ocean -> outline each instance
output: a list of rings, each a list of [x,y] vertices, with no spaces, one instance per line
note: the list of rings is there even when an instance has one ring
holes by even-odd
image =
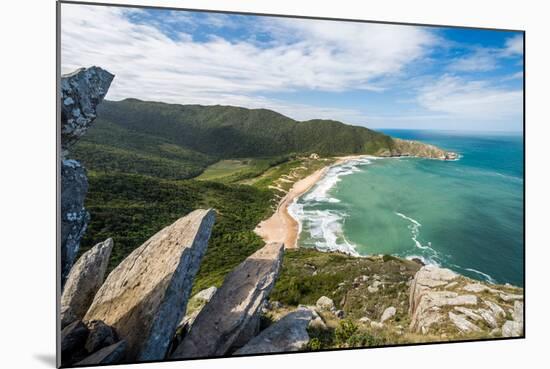
[[[524,230],[523,225],[523,139],[522,134],[404,130],[384,130],[390,136],[430,143],[460,154],[458,161],[444,161],[415,158],[361,158],[330,168],[325,177],[289,207],[289,213],[299,221],[301,230],[298,245],[302,247],[315,247],[322,250],[338,250],[356,255],[387,254],[409,258],[419,257],[425,262],[449,268],[469,277],[494,283],[509,283],[523,287]]]

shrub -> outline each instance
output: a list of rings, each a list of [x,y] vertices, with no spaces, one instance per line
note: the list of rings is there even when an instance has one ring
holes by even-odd
[[[348,341],[358,330],[357,325],[350,320],[342,320],[337,328],[336,327],[335,334],[336,343],[338,346],[347,347],[348,345]]]

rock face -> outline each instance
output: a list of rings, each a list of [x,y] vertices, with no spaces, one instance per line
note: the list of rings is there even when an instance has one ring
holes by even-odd
[[[113,239],[109,239],[98,244],[89,250],[80,257],[71,270],[66,282],[61,299],[61,319],[63,327],[75,320],[83,318],[91,304],[96,293],[99,289],[104,280],[105,274],[113,246]]]
[[[206,249],[215,217],[214,210],[196,210],[160,231],[135,250],[111,272],[97,293],[90,308],[85,316],[85,320],[101,320],[115,329],[121,339],[127,341],[128,345],[126,357],[127,361],[143,361],[164,359],[170,341],[174,335],[177,325],[184,314],[194,278]]]
[[[313,312],[309,309],[305,308],[301,308],[288,314],[278,321],[274,323],[264,330],[258,335],[252,339],[244,346],[233,354],[237,355],[297,351],[301,349],[309,342],[310,338],[306,329],[314,316]]]
[[[97,67],[79,69],[73,73],[61,76],[61,122],[61,210],[61,282],[63,286],[78,252],[80,241],[85,231],[90,216],[83,206],[88,187],[88,183],[85,170],[77,161],[66,158],[68,154],[68,148],[78,140],[86,131],[96,117],[96,108],[106,95],[114,76],[108,72]]]
[[[409,313],[411,317],[410,329],[415,332],[449,334],[454,335],[457,331],[460,336],[468,335],[487,336],[521,336],[523,332],[523,309],[521,289],[516,287],[490,284],[484,282],[474,281],[451,271],[433,266],[424,266],[416,274],[411,284],[410,290]],[[514,311],[512,320],[504,321],[507,310]]]
[[[175,350],[171,357],[175,359],[217,356],[225,355],[253,319],[258,315],[263,304],[266,300],[274,285],[281,266],[284,249],[283,243],[270,243],[254,253],[232,271],[225,279],[223,284],[197,316],[189,332],[182,342]]]
[[[84,202],[88,188],[88,183],[85,169],[81,165],[77,160],[62,160],[61,167],[61,237],[62,283],[63,285],[67,277],[78,252],[80,241],[84,234],[89,220],[89,215],[84,206]]]
[[[83,136],[97,116],[96,110],[97,106],[103,99],[107,93],[113,79],[114,75],[98,67],[93,66],[89,68],[81,68],[72,73],[61,76],[61,138],[62,150],[66,150],[82,136]]]

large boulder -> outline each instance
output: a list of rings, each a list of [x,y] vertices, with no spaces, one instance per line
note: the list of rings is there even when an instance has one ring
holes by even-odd
[[[239,349],[233,354],[237,355],[271,353],[297,351],[302,349],[309,342],[310,338],[307,331],[308,326],[315,315],[310,309],[304,308],[299,309],[286,315],[281,319],[274,323],[264,330],[258,335],[249,341],[246,345]]]
[[[171,357],[175,359],[220,356],[227,354],[249,323],[256,317],[274,285],[281,267],[284,248],[283,243],[270,243],[254,253],[234,269],[225,279],[223,284],[214,295],[211,300],[200,312],[187,335],[175,350]]]
[[[325,296],[322,296],[317,300],[316,305],[317,309],[325,311],[333,311],[335,310],[335,306],[333,300]]]
[[[61,75],[61,140],[62,150],[66,150],[77,141],[80,137],[84,135],[95,119],[97,115],[96,109],[107,93],[113,79],[114,75],[96,66],[88,68],[81,68],[69,74]]]
[[[397,311],[395,307],[392,306],[385,309],[380,319],[380,322],[383,323],[387,320],[388,320],[394,317],[395,316]]]
[[[77,319],[82,319],[86,313],[92,302],[96,293],[103,283],[113,245],[113,240],[109,238],[105,241],[98,244],[86,252],[80,257],[71,270],[67,279],[61,298],[61,319],[63,327]]]
[[[60,96],[61,116],[60,124],[61,138],[61,254],[61,282],[63,286],[78,252],[80,241],[86,229],[90,216],[83,206],[88,187],[88,183],[85,170],[78,161],[67,159],[68,150],[87,130],[97,116],[96,108],[106,95],[114,76],[108,72],[98,67],[82,68],[72,73],[61,76],[61,92]]]
[[[160,231],[135,250],[112,271],[96,295],[85,317],[86,320],[101,320],[115,329],[121,339],[126,340],[128,345],[126,356],[127,361],[147,361],[164,359],[168,346],[185,311],[193,281],[205,252],[215,218],[214,210],[199,210],[194,211]]]

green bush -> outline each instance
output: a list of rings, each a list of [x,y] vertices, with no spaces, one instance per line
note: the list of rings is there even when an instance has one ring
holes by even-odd
[[[358,326],[350,320],[342,320],[339,324],[335,331],[335,340],[337,345],[343,347],[348,347],[348,341],[358,330]]]
[[[379,346],[383,344],[383,340],[374,336],[367,332],[357,332],[352,335],[346,340],[346,347],[362,347]]]

